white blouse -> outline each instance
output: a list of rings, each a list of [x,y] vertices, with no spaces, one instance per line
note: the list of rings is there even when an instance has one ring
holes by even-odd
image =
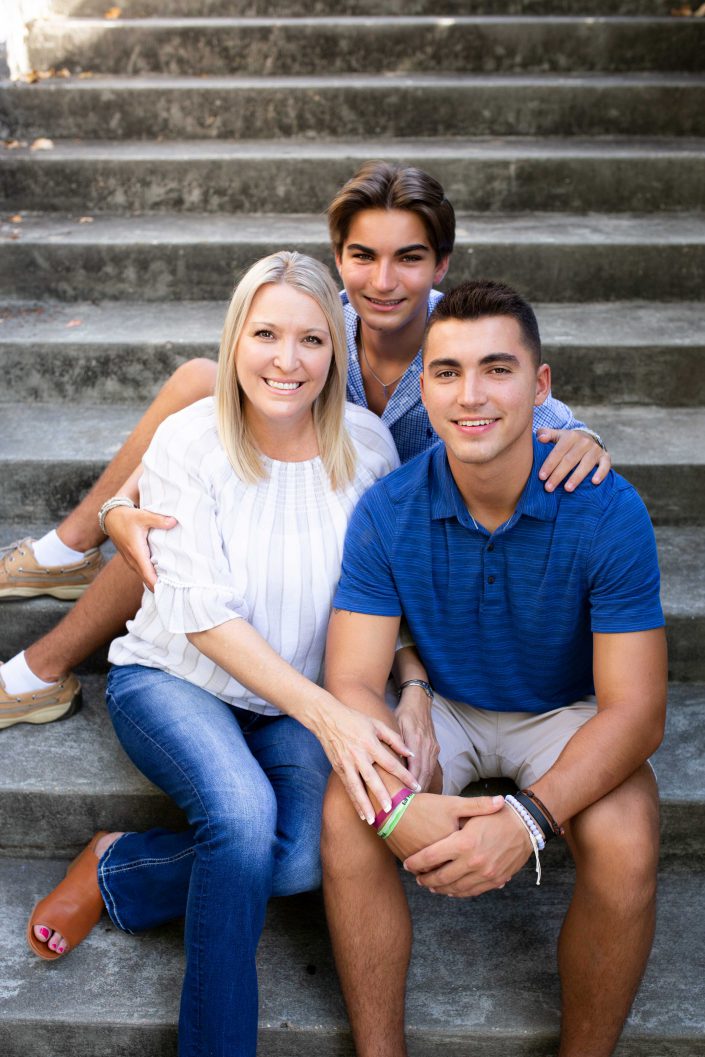
[[[149,542],[158,578],[154,593],[145,590],[139,612],[127,626],[127,634],[112,643],[108,660],[117,665],[139,664],[160,669],[198,685],[227,702],[262,714],[278,714],[278,710],[243,686],[189,642],[185,633],[207,630],[235,618],[246,619],[285,661],[314,682],[321,680],[324,648],[333,594],[339,577],[345,531],[356,503],[370,485],[400,464],[389,429],[371,411],[347,403],[345,421],[358,458],[353,481],[341,491],[333,491],[320,457],[298,463],[264,459],[268,475],[256,483],[244,483],[233,471],[217,435],[213,398],[206,398],[171,416],[159,427],[144,457],[140,491],[141,507],[177,518],[178,524],[172,530],[150,530]]]

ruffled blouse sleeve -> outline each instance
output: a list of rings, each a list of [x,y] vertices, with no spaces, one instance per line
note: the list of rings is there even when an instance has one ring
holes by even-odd
[[[140,502],[144,509],[175,517],[178,525],[169,530],[150,530],[149,544],[157,575],[154,597],[159,618],[168,632],[174,634],[204,631],[236,618],[247,618],[246,606],[231,585],[233,578],[225,552],[217,515],[218,506],[215,481],[225,458],[217,436],[213,412],[194,418],[177,413],[159,427],[143,459],[143,473],[140,483]]]

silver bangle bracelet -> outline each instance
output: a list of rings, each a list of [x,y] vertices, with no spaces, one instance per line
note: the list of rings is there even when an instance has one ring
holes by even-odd
[[[404,689],[409,686],[415,685],[420,687],[426,695],[432,704],[434,701],[434,696],[432,687],[427,681],[414,678],[405,681],[399,686],[397,696],[400,698]]]
[[[578,427],[578,431],[582,432],[587,435],[591,436],[594,441],[601,447],[603,451],[607,451],[606,445],[602,438],[593,430],[583,426]]]
[[[127,496],[117,496],[108,499],[101,507],[98,513],[98,520],[101,532],[107,536],[108,534],[105,527],[105,517],[109,511],[119,506],[136,508],[135,502]]]

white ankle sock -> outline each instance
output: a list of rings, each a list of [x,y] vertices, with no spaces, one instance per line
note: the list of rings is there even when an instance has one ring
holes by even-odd
[[[12,694],[26,693],[46,689],[55,684],[51,682],[46,682],[37,677],[30,669],[25,659],[24,650],[0,666],[0,676],[7,691]]]
[[[45,566],[58,566],[76,563],[82,560],[85,552],[75,550],[67,546],[58,536],[56,530],[52,530],[41,538],[32,544],[32,549],[38,563]]]

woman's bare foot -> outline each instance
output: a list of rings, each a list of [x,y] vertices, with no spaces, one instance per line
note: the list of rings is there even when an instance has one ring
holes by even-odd
[[[33,934],[39,942],[46,943],[49,949],[59,954],[67,953],[70,948],[68,941],[59,933],[42,924],[38,924],[33,927]],[[103,835],[95,845],[94,852],[98,861],[111,845],[121,836],[123,832],[114,832]]]

